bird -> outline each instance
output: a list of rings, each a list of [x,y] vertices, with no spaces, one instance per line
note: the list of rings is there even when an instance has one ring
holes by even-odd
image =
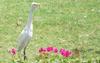
[[[17,50],[21,55],[21,53],[23,49],[24,60],[27,59],[26,53],[26,49],[29,43],[32,38],[33,34],[33,28],[32,19],[32,15],[33,11],[34,11],[38,8],[40,4],[35,2],[33,2],[30,9],[28,19],[26,24],[24,28],[20,34],[17,40],[18,44],[17,46]]]

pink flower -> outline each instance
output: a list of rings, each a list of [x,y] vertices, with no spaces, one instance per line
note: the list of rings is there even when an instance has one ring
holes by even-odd
[[[49,52],[53,51],[53,47],[47,47],[47,51]]]
[[[39,50],[40,54],[42,52],[46,52],[48,50],[45,48],[40,48]]]
[[[60,53],[61,55],[66,58],[66,57],[70,57],[72,54],[72,52],[68,50],[62,49],[61,48]]]
[[[16,48],[13,48],[9,50],[9,51],[11,55],[15,55],[16,53]]]
[[[66,50],[63,55],[65,57],[70,57],[72,54],[72,52],[68,50]]]
[[[63,48],[61,49],[60,50],[60,54],[63,55],[65,51],[65,49]]]
[[[54,53],[58,53],[58,50],[55,46],[53,49]]]

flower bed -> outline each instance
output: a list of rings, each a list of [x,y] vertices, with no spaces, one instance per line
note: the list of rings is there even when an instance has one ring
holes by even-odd
[[[78,50],[74,51],[66,49],[63,48],[59,49],[56,47],[49,46],[47,47],[42,47],[38,49],[38,55],[37,55],[34,57],[33,58],[34,62],[32,63],[100,63],[100,59],[98,58],[87,60],[82,60],[84,59],[80,58],[80,55],[78,54],[80,54]],[[24,61],[17,57],[19,56],[16,56],[17,50],[16,52],[16,48],[13,48],[9,50],[10,55],[11,53],[12,58],[12,62],[17,63],[15,62],[19,62],[24,63],[26,61]]]

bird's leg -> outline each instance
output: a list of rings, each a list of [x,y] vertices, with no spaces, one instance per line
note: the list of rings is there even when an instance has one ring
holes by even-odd
[[[27,59],[26,54],[26,47],[25,47],[23,52],[24,54],[24,60]]]

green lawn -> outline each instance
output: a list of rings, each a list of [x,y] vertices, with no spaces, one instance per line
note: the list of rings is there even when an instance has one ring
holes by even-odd
[[[98,57],[100,58],[100,20],[100,0],[37,0],[0,0],[0,63],[11,63],[11,57],[8,52],[8,49],[18,46],[15,44],[17,44],[16,40],[18,36],[23,28],[27,20],[29,10],[30,6],[33,1],[38,2],[41,4],[40,8],[35,12],[33,14],[33,23],[34,29],[32,41],[29,44],[27,49],[27,53],[30,63],[34,62],[32,59],[37,52],[38,52],[38,48],[43,47],[47,47],[45,46],[51,45],[55,46],[59,48],[64,48],[73,50],[73,49],[77,48],[82,51],[82,57],[85,59],[93,59]],[[17,24],[17,23],[19,23],[18,27]],[[88,50],[93,49],[90,51]]]

